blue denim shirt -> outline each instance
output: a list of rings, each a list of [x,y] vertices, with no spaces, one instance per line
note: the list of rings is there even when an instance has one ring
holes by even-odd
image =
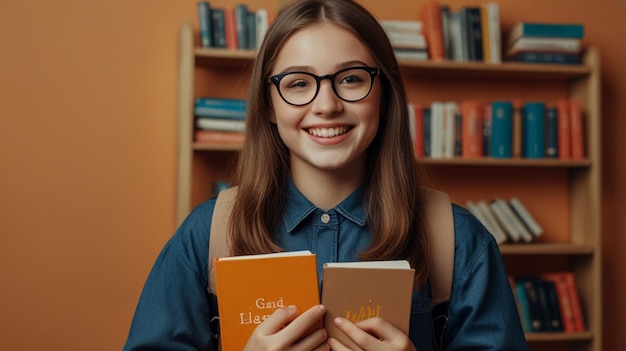
[[[195,208],[162,250],[146,282],[136,310],[124,350],[217,350],[211,335],[211,320],[217,310],[214,297],[207,293],[207,270],[209,235],[215,199],[211,199]],[[497,244],[489,232],[467,210],[453,204],[455,232],[455,259],[448,325],[444,340],[445,350],[527,350],[522,327]],[[288,251],[309,250],[316,254],[319,278],[324,262],[357,261],[357,255],[367,247],[371,237],[362,200],[362,190],[358,189],[336,207],[328,211],[319,209],[304,197],[291,182],[288,186],[285,212],[282,223],[276,232],[279,245]],[[430,287],[426,284],[420,290],[414,292],[410,325],[410,337],[418,351],[433,351]]]

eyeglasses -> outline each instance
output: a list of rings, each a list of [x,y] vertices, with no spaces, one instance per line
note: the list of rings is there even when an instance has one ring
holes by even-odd
[[[275,75],[270,77],[270,81],[275,85],[281,97],[286,103],[296,106],[302,106],[311,103],[316,97],[320,89],[321,81],[327,79],[331,81],[333,91],[337,97],[346,102],[356,102],[365,99],[371,91],[375,76],[379,74],[379,69],[374,67],[351,67],[340,70],[333,74],[320,76],[307,72],[288,72]]]

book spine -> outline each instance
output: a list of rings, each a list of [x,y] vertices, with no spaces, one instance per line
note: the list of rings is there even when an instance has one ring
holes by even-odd
[[[491,153],[491,157],[500,158],[512,158],[512,152],[513,112],[512,102],[507,101],[497,101],[492,103],[492,111],[493,115],[492,120],[492,130]]]
[[[487,202],[483,200],[480,200],[475,204],[477,212],[485,219],[486,226],[491,234],[493,235],[498,243],[499,244],[506,242],[509,239],[505,231],[499,223]]]
[[[584,25],[580,24],[568,24],[546,23],[536,23],[522,22],[515,25],[516,30],[511,32],[512,34],[509,40],[513,40],[520,36],[535,37],[553,37],[576,38],[583,38],[584,34]]]
[[[545,104],[541,102],[531,102],[524,105],[523,119],[524,157],[529,158],[544,158],[544,124]]]
[[[269,27],[269,15],[268,10],[264,8],[261,8],[256,11],[256,45],[259,46],[261,45],[264,39],[266,33]]]
[[[414,133],[413,132],[414,138],[413,142],[414,146],[414,150],[416,157],[420,157],[420,158],[424,156],[424,111],[423,107],[419,105],[411,105],[413,119]]]
[[[571,133],[571,158],[577,160],[581,160],[585,158],[584,123],[583,113],[581,105],[578,101],[574,100],[570,100],[569,103],[570,127]]]
[[[483,153],[483,138],[481,105],[479,102],[466,100],[461,103],[461,110],[462,120],[461,124],[462,136],[462,157],[467,158],[475,158],[482,157]]]
[[[200,43],[201,47],[207,48],[212,46],[212,36],[211,11],[209,3],[206,1],[201,1],[197,3],[197,7],[199,19],[199,27]]]
[[[514,99],[512,103],[513,103],[513,121],[512,144],[512,156],[517,158],[521,158],[523,154],[522,150],[523,140],[522,133],[523,125],[522,127],[523,113],[522,102],[518,99]]]
[[[443,102],[434,102],[431,103],[430,128],[430,138],[431,142],[430,153],[432,158],[443,158],[443,121],[444,117],[443,109],[444,111]]]
[[[225,14],[223,8],[213,8],[211,11],[212,24],[213,42],[213,47],[220,48],[226,48],[226,33]]]
[[[534,236],[538,237],[543,234],[543,229],[532,215],[517,197],[513,197],[509,200],[509,204],[514,212],[524,223]]]
[[[511,57],[511,59],[518,62],[535,63],[542,63],[565,64],[581,64],[581,56],[578,54],[567,53],[549,52],[519,52]]]
[[[445,59],[445,54],[443,37],[443,33],[440,4],[436,0],[431,0],[422,5],[420,12],[420,16],[424,26],[424,34],[427,40],[428,44],[429,55],[432,60],[441,60]]]
[[[432,146],[431,137],[431,107],[424,107],[423,112],[424,129],[423,130],[424,157],[431,157],[431,144]]]
[[[208,143],[231,144],[242,144],[244,140],[244,133],[238,132],[231,132],[211,130],[195,130],[194,133],[194,141],[200,143]]]
[[[440,7],[441,15],[442,31],[442,35],[444,51],[444,57],[448,60],[452,59],[451,39],[450,32],[450,25],[449,21],[450,13],[450,6],[443,4]]]
[[[569,111],[569,104],[567,99],[560,99],[557,101],[558,119],[558,151],[559,159],[566,160],[571,158],[571,133]]]
[[[505,200],[498,198],[493,201],[499,205],[503,212],[506,218],[511,224],[514,228],[514,229],[522,240],[527,243],[532,241],[534,237],[528,230],[521,221],[515,214],[507,201],[503,201]]]
[[[555,284],[556,292],[558,300],[561,313],[561,319],[563,327],[564,332],[576,332],[576,323],[574,319],[572,307],[569,295],[569,290],[566,282],[563,277],[561,273],[546,273],[542,275],[542,278],[551,281]]]
[[[224,8],[225,21],[225,25],[226,45],[228,49],[234,50],[238,49],[238,40],[237,35],[236,22],[235,9],[230,6]]]
[[[243,132],[245,129],[245,122],[241,120],[234,120],[202,117],[198,117],[200,118],[196,118],[196,126],[198,129],[205,130],[227,131],[234,132]]]
[[[247,40],[246,47],[247,49],[252,50],[256,49],[257,45],[256,38],[257,40],[256,29],[256,11],[248,11],[246,18],[246,36]]]
[[[465,25],[466,34],[465,39],[467,43],[469,51],[469,61],[483,61],[483,51],[481,21],[481,9],[478,7],[465,7],[462,11],[466,18]]]
[[[247,28],[246,30],[247,23],[248,9],[247,5],[243,4],[236,4],[235,7],[236,26],[238,42],[238,48],[242,50],[247,49],[248,38],[247,40]]]
[[[558,111],[557,107],[553,106],[548,106],[546,109],[546,127],[545,132],[546,140],[545,145],[546,147],[545,152],[545,156],[549,158],[558,158]]]
[[[423,22],[418,20],[381,20],[380,23],[383,28],[387,31],[417,33],[421,33],[423,29]]]
[[[449,159],[455,157],[455,149],[456,139],[455,135],[456,129],[456,118],[457,104],[454,102],[445,102],[443,106],[443,123],[442,127],[443,133],[443,149],[442,156]]]
[[[569,272],[563,272],[563,278],[566,282],[572,307],[572,311],[574,319],[577,332],[582,332],[586,331],[586,328],[580,300],[573,273]]]
[[[483,156],[487,157],[491,156],[491,150],[492,128],[492,124],[493,116],[492,109],[490,104],[486,104],[482,107],[483,111],[482,116],[483,120],[482,127],[483,127],[482,131],[483,143],[483,152],[482,150]]]
[[[492,63],[497,64],[501,63],[501,40],[500,19],[499,6],[497,2],[492,2],[485,5],[484,9],[487,13],[487,19],[489,23],[488,27],[489,35],[488,45],[490,46],[489,53],[490,54],[488,62]]]
[[[550,52],[573,53],[579,53],[581,46],[581,39],[563,38],[558,38],[554,37],[548,38],[526,37],[520,37],[509,46],[507,50],[507,56],[512,56],[519,52],[540,52],[545,51]]]

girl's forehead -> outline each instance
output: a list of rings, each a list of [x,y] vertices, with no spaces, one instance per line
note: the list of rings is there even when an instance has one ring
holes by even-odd
[[[374,65],[375,61],[367,48],[353,32],[341,26],[328,22],[322,22],[298,30],[291,35],[279,51],[272,72],[277,73],[293,67],[308,67],[312,69],[327,72],[336,68],[347,62],[357,61],[367,65]]]

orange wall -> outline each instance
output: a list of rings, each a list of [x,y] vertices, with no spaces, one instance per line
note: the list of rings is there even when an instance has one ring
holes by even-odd
[[[0,3],[0,280],[0,350],[114,350],[122,347],[141,287],[159,250],[174,231],[177,36],[180,22],[197,23],[194,0],[79,1],[5,0]],[[572,21],[586,23],[586,41],[599,47],[602,54],[604,137],[604,212],[605,302],[605,344],[606,349],[620,349],[620,326],[626,325],[626,296],[625,265],[626,218],[625,149],[621,139],[626,128],[626,54],[623,43],[626,32],[626,3],[622,0],[551,0],[531,0],[522,2],[501,1],[502,24],[505,29],[518,19]],[[362,1],[381,18],[412,18],[422,1]],[[253,9],[262,3],[275,8],[281,0],[247,1]],[[449,0],[453,7],[477,2]],[[211,4],[236,3],[216,0]]]

